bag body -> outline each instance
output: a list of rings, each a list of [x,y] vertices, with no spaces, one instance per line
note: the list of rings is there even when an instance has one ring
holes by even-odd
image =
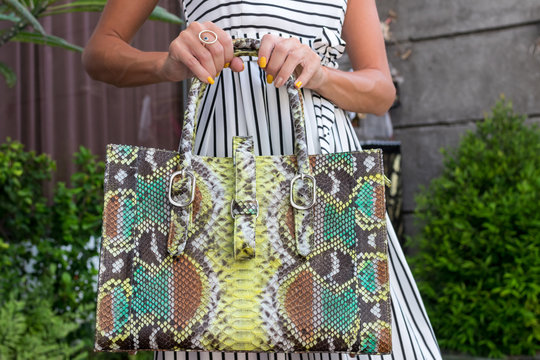
[[[102,242],[98,283],[95,351],[179,350],[265,352],[334,352],[372,354],[391,353],[391,322],[385,202],[385,177],[383,173],[382,154],[380,149],[342,153],[306,155],[301,95],[289,78],[288,86],[295,123],[295,155],[277,156],[254,156],[252,137],[233,137],[233,157],[225,158],[192,155],[197,106],[205,85],[195,80],[191,88],[179,152],[124,145],[107,145]],[[234,44],[252,51],[258,49],[258,42],[241,39]]]

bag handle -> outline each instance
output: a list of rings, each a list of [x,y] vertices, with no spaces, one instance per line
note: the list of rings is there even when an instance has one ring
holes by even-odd
[[[197,126],[196,121],[199,108],[207,84],[202,82],[198,78],[194,78],[189,92],[182,133],[179,146],[180,161],[177,168],[170,177],[169,188],[169,200],[173,207],[171,211],[171,227],[168,242],[168,249],[170,254],[177,255],[182,253],[185,247],[188,235],[188,230],[191,219],[190,204],[194,201],[195,187],[195,177],[191,168]],[[290,203],[295,208],[294,215],[296,237],[296,247],[300,255],[307,256],[310,251],[310,242],[313,232],[313,215],[310,209],[316,202],[316,188],[315,179],[312,175],[307,152],[306,135],[303,106],[303,100],[300,90],[294,86],[295,76],[291,75],[285,83],[289,97],[292,117],[294,127],[295,151],[297,166],[297,174],[290,180]],[[233,39],[233,45],[235,49],[235,56],[258,56],[258,50],[260,46],[260,40],[247,38]],[[180,185],[176,179],[178,175],[190,178],[190,193],[182,203],[173,199],[172,192],[178,193]],[[296,203],[294,185],[298,181],[300,185],[297,198],[302,200],[302,204]],[[305,185],[304,178],[309,179],[311,184],[309,191]]]
[[[181,160],[177,170],[181,171],[191,169],[191,164],[197,126],[197,116],[201,101],[208,84],[201,82],[198,78],[194,78],[189,91],[182,133],[178,150],[181,156]],[[305,124],[303,106],[303,100],[301,92],[294,86],[295,78],[292,74],[285,84],[287,88],[290,102],[292,118],[294,126],[295,148],[294,152],[297,160],[299,174],[311,174],[311,170],[308,161]],[[239,38],[233,40],[234,51],[235,56],[258,56],[258,50],[260,46],[260,40],[248,38]]]

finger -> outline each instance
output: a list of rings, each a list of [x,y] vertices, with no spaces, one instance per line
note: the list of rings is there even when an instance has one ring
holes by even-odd
[[[260,45],[258,52],[258,63],[261,68],[266,68],[268,63],[268,59],[269,59],[273,49],[278,40],[276,35],[271,34],[267,34],[262,37]]]
[[[317,70],[320,65],[320,57],[316,54],[315,54],[308,48],[309,53],[302,57],[304,59],[300,64],[295,70],[300,73],[296,76],[295,84],[296,88],[300,88],[308,85],[313,77]]]
[[[225,64],[225,60],[224,47],[222,43],[224,37],[226,33],[219,28],[218,26],[211,22],[206,22],[202,24],[206,31],[207,30],[213,31],[216,35],[216,41],[212,44],[207,44],[205,47],[212,55],[216,72],[216,77],[220,73],[223,68]],[[213,34],[209,34],[210,38],[214,36]],[[232,41],[231,44],[232,47]]]
[[[214,78],[217,73],[216,67],[214,61],[214,56],[207,47],[211,45],[205,46],[199,39],[199,33],[205,29],[200,23],[194,22],[190,24],[189,29],[187,36],[187,41],[192,54],[200,63],[207,71],[212,78],[212,81],[209,81],[211,84]],[[213,47],[217,42],[212,45]]]
[[[239,57],[234,57],[231,61],[230,66],[231,70],[235,72],[239,72],[243,71],[245,67],[244,64],[243,60]]]
[[[223,49],[223,54],[224,66],[221,68],[230,66],[230,64],[234,56],[234,52],[232,40],[231,36],[225,31],[212,22],[209,22],[209,26],[211,30],[215,32],[218,36],[218,41],[220,42]]]
[[[171,58],[176,61],[182,62],[193,74],[196,77],[205,83],[212,84],[214,80],[208,71],[199,61],[192,53],[185,41],[173,41],[170,46],[169,50]]]
[[[298,40],[293,38],[290,39],[278,40],[274,46],[271,52],[266,69],[267,74],[271,75],[275,80],[274,85],[279,88],[287,79],[280,75],[281,69],[288,57],[290,52],[298,45]],[[290,71],[294,70],[294,68]]]
[[[283,85],[289,78],[298,65],[303,65],[304,57],[306,54],[304,47],[297,47],[293,51],[289,52],[278,73],[276,74],[275,87],[279,87]]]

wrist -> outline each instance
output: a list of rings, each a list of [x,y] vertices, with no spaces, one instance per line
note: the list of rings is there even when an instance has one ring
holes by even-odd
[[[320,94],[323,89],[323,88],[327,83],[329,75],[329,72],[327,67],[321,64],[318,70],[313,78],[314,81],[312,86],[310,86],[311,89],[316,92]]]
[[[165,82],[170,81],[167,72],[168,52],[163,52],[159,58],[155,63],[155,67],[154,72],[157,78],[160,82]]]

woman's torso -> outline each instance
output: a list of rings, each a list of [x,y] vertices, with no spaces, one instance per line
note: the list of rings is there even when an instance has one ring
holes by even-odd
[[[291,154],[293,150],[293,137],[285,87],[277,89],[266,83],[264,70],[260,69],[252,57],[242,57],[247,61],[245,71],[238,73],[223,71],[214,85],[210,87],[201,112],[195,147],[196,154],[213,156],[230,156],[233,135],[254,135],[255,151],[257,155]],[[346,0],[300,0],[254,1],[182,0],[183,12],[186,23],[211,21],[230,34],[232,38],[262,38],[267,32],[284,37],[295,37],[312,48],[321,57],[321,65],[338,69],[337,59],[345,52],[345,43],[340,36],[347,6]],[[308,89],[303,89],[308,153],[323,153],[358,150],[360,145],[344,111],[316,93]]]

